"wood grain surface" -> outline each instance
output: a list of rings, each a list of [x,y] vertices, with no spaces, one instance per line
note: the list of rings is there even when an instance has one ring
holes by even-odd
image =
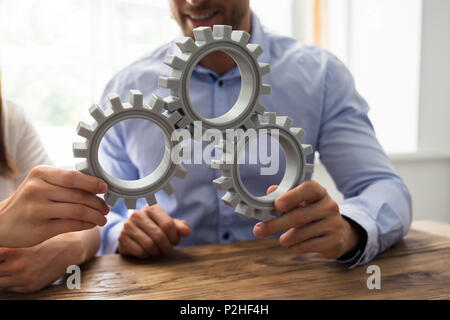
[[[227,244],[191,247],[176,250],[171,255],[161,259],[144,261],[115,255],[110,255],[96,258],[82,266],[82,277],[81,290],[68,290],[63,280],[61,285],[54,285],[34,294],[16,294],[0,292],[0,299],[450,299],[450,239],[421,231],[411,230],[405,239],[395,246],[379,256],[368,265],[375,264],[381,268],[381,290],[369,290],[365,284],[370,275],[366,273],[367,265],[350,270],[344,265],[323,259],[316,255],[296,255],[280,246],[277,240],[265,240]]]

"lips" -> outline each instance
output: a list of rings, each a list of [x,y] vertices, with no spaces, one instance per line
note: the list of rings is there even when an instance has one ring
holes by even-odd
[[[218,20],[219,13],[218,9],[213,11],[205,12],[193,13],[185,14],[186,18],[188,22],[191,26],[192,28],[196,28],[202,26],[211,26],[215,24],[221,24]]]

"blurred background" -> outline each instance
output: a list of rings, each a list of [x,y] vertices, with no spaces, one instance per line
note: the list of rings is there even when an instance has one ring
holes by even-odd
[[[283,0],[251,0],[252,8],[266,26],[276,32],[293,37],[306,43],[322,46],[337,55],[352,71],[359,91],[371,106],[370,117],[374,125],[377,136],[412,193],[414,219],[430,219],[450,222],[450,86],[450,0]],[[73,141],[79,140],[75,132],[76,124],[81,120],[91,122],[88,112],[89,105],[98,101],[106,83],[116,72],[146,53],[180,35],[179,29],[171,17],[167,0],[0,0],[0,65],[2,69],[4,96],[22,106],[34,121],[45,145],[56,164],[61,167],[71,167],[77,160],[73,158],[71,147]],[[313,178],[327,187],[337,201],[342,198],[322,165],[318,161]]]

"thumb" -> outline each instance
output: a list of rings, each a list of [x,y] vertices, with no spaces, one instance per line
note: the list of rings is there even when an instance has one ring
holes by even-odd
[[[184,220],[174,219],[174,221],[178,231],[182,237],[186,237],[190,235],[190,231],[191,231],[190,227],[186,220]]]
[[[271,193],[277,189],[278,185],[272,185],[268,188],[266,193],[269,194]]]

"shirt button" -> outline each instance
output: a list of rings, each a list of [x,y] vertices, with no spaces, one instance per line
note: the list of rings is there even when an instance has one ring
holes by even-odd
[[[227,232],[225,232],[222,236],[222,237],[224,240],[228,240],[230,238],[230,234]]]
[[[222,87],[224,83],[223,80],[219,80],[218,82],[218,86],[221,87]]]

